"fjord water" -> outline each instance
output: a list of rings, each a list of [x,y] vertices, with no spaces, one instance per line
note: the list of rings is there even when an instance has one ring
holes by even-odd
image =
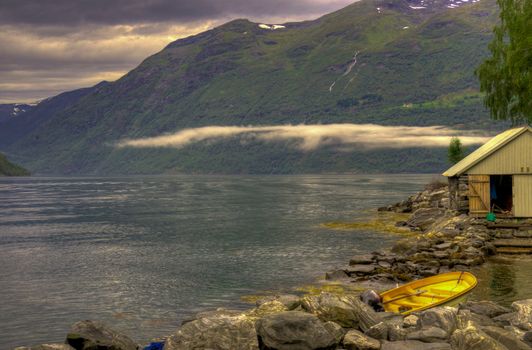
[[[352,254],[383,248],[397,238],[372,232],[331,230],[319,226],[323,222],[356,220],[368,215],[368,210],[398,200],[421,189],[432,177],[425,175],[400,176],[192,176],[101,178],[0,178],[0,348],[63,340],[71,323],[85,319],[104,320],[140,341],[170,333],[183,320],[199,311],[223,306],[239,308],[249,307],[240,301],[240,296],[270,290],[290,291],[291,287],[315,281],[330,267],[345,263]]]
[[[351,255],[386,248],[399,237],[365,230],[333,230],[320,225],[326,222],[360,220],[372,215],[376,207],[401,200],[421,189],[434,177],[430,175],[324,176],[191,176],[104,178],[0,178],[0,350],[46,342],[62,342],[71,324],[82,319],[103,320],[141,342],[171,333],[181,321],[200,311],[221,307],[240,308],[251,307],[240,300],[241,296],[268,291],[290,292],[294,287],[314,282],[332,267],[345,264]]]

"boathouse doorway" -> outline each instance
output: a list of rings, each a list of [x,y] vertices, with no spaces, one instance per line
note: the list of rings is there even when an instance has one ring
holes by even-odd
[[[490,205],[491,211],[497,214],[504,216],[511,216],[513,212],[513,175],[490,175]]]

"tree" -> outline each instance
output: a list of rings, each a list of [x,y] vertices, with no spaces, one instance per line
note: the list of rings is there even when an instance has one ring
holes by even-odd
[[[464,153],[463,149],[462,144],[459,138],[455,137],[452,137],[449,145],[448,152],[448,159],[452,164],[456,164],[464,158]]]
[[[491,117],[498,120],[510,120],[514,125],[525,122],[529,124],[532,123],[532,0],[498,0],[500,11],[500,24],[494,28],[494,36],[492,41],[489,45],[491,56],[480,65],[476,72],[479,78],[481,91],[485,93],[484,103],[490,109]]]

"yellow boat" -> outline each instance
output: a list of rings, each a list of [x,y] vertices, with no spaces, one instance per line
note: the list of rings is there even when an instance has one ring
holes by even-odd
[[[399,313],[405,315],[437,306],[451,306],[456,305],[464,299],[465,295],[473,289],[477,284],[477,280],[475,276],[468,272],[448,272],[411,282],[394,289],[389,290],[380,294],[382,304],[385,311]]]

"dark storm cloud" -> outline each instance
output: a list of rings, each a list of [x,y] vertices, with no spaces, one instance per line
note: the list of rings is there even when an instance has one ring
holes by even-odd
[[[278,0],[76,0],[3,0],[0,4],[0,22],[6,24],[23,23],[37,25],[76,25],[90,23],[109,24],[107,25],[159,22],[191,22],[228,16],[265,17],[271,16],[280,17],[298,16],[322,13],[335,9],[350,2],[343,0],[328,1],[324,0],[300,0],[296,1]]]

